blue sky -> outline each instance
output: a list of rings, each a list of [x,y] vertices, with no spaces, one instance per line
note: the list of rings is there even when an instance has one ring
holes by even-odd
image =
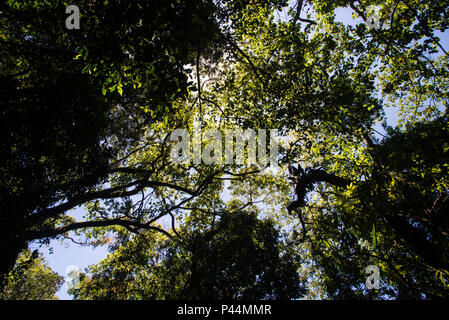
[[[49,266],[60,275],[65,276],[66,268],[71,265],[78,266],[81,271],[89,265],[94,264],[108,256],[107,247],[105,246],[95,248],[91,247],[83,246],[74,243],[69,240],[65,240],[62,242],[58,240],[52,240],[49,247],[44,247],[40,250],[43,254],[47,261]],[[67,287],[65,283],[64,284],[56,295],[62,300],[72,299],[72,296],[67,294]],[[71,215],[78,220],[81,220],[83,215],[83,208],[78,208],[70,212]],[[50,247],[53,249],[51,254]]]
[[[108,253],[106,246],[94,248],[78,245],[68,240],[61,242],[57,240],[52,240],[49,247],[42,247],[40,250],[43,254],[51,268],[61,275],[65,276],[66,267],[72,265],[78,266],[82,270],[92,264],[94,264],[106,257]],[[341,21],[347,24],[354,24],[355,22],[352,18],[352,11],[347,9],[339,9],[337,12],[337,20]],[[386,112],[387,119],[389,124],[394,126],[397,122],[397,113],[395,109],[389,108]],[[59,291],[57,295],[60,299],[71,299],[72,297],[67,294],[67,286],[64,284]],[[441,43],[446,50],[446,52],[449,48],[449,32],[444,34],[440,34]],[[81,220],[83,216],[83,208],[78,208],[70,212],[76,219]],[[375,126],[376,130],[383,131],[379,124]],[[52,254],[50,254],[50,246],[52,249]]]

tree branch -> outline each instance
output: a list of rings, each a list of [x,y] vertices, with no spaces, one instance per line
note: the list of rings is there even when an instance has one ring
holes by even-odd
[[[42,238],[53,237],[67,233],[67,232],[85,228],[105,227],[110,226],[122,226],[134,233],[139,229],[152,230],[162,233],[171,239],[175,241],[179,241],[164,229],[153,226],[148,223],[142,223],[135,221],[130,220],[126,220],[122,218],[118,218],[114,219],[100,220],[92,221],[78,222],[67,225],[62,227],[50,229],[46,229],[37,231],[31,231],[27,232],[26,240],[29,241]]]
[[[293,20],[293,25],[295,25],[297,21],[299,21],[315,25],[318,24],[314,21],[309,19],[299,17],[302,10],[303,4],[303,0],[298,0],[297,2],[296,9],[296,13]]]
[[[307,192],[311,187],[314,183],[321,182],[325,182],[332,185],[343,188],[348,186],[351,182],[351,180],[334,175],[320,169],[316,169],[302,170],[299,166],[299,168],[296,172],[296,181],[295,188],[296,200],[291,203],[287,208],[288,212],[290,213],[295,210],[304,206],[305,204],[305,197]]]
[[[110,199],[131,196],[138,193],[147,187],[165,187],[186,193],[194,197],[198,195],[198,189],[193,191],[187,188],[177,185],[169,183],[156,181],[149,181],[145,179],[139,179],[128,184],[95,192],[89,192],[77,197],[71,199],[64,203],[54,207],[46,209],[31,219],[31,225],[36,225],[36,222],[43,222],[48,219],[55,217],[77,206],[90,201],[98,199]],[[129,191],[125,191],[129,188],[135,186],[135,188]]]

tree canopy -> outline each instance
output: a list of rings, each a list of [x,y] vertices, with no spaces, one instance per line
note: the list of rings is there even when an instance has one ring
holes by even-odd
[[[71,290],[77,299],[279,299],[300,298],[304,293],[304,286],[296,270],[301,259],[287,248],[288,244],[281,239],[271,220],[258,221],[256,212],[232,211],[225,211],[217,215],[222,218],[205,230],[189,232],[187,226],[178,231],[184,240],[183,244],[172,241],[152,233],[144,232],[131,239],[123,240],[107,258],[89,269],[90,276],[83,275],[80,288]]]
[[[47,245],[50,239],[72,239],[73,235],[92,245],[108,245],[111,255],[83,273],[80,288],[70,290],[76,299],[196,299],[201,298],[264,299],[328,298],[333,299],[440,299],[449,297],[449,115],[447,110],[449,79],[447,46],[449,2],[378,0],[242,1],[77,1],[81,12],[80,29],[68,30],[64,26],[66,2],[55,0],[42,2],[9,0],[0,7],[0,151],[0,256],[0,281],[3,288],[21,252],[31,244]],[[171,131],[185,128],[204,154],[214,148],[205,131],[214,129],[224,137],[231,130],[277,129],[279,149],[276,165],[220,162],[205,164],[192,148],[193,162],[173,162]],[[366,266],[378,266],[381,278],[380,287],[372,290],[366,286]],[[73,219],[69,210],[83,206],[85,213],[82,220]],[[342,23],[338,17],[341,11],[352,15],[351,23]],[[400,117],[396,126],[388,122],[392,109]]]
[[[47,264],[45,260],[37,251],[31,252],[28,250],[24,250],[19,256],[13,270],[8,274],[7,284],[0,293],[0,298],[6,300],[58,300],[56,294],[62,285],[64,280],[62,276],[54,272]]]

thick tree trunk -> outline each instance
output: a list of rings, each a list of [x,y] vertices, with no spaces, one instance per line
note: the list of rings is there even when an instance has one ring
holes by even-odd
[[[9,273],[14,267],[16,261],[21,251],[23,251],[27,246],[27,242],[24,237],[22,228],[20,228],[20,224],[16,221],[11,221],[14,214],[9,213],[6,216],[4,212],[2,217],[0,215],[0,227],[1,225],[0,234],[0,291],[2,291],[5,284],[5,281]]]
[[[446,269],[448,268],[448,264],[445,258],[445,254],[444,247],[441,246],[428,240],[424,234],[415,228],[408,222],[406,218],[395,213],[391,213],[385,215],[387,221],[402,239],[406,245],[429,265],[437,269],[441,268]]]

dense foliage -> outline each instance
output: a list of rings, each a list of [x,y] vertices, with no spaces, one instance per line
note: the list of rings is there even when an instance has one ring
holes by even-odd
[[[56,294],[62,285],[64,280],[62,276],[52,271],[43,258],[36,252],[31,252],[27,250],[20,254],[15,266],[8,276],[7,280],[7,284],[0,293],[1,299],[10,300],[58,300]]]
[[[89,272],[90,276],[83,276],[81,288],[72,291],[78,299],[268,299],[286,299],[294,297],[301,297],[305,292],[296,270],[300,260],[280,240],[278,232],[274,228],[271,220],[259,221],[255,213],[237,211],[233,212],[226,211],[220,214],[221,219],[208,229],[190,234],[185,230],[180,230],[182,242],[173,242],[152,233],[144,232],[133,238],[121,242],[121,246],[97,265],[90,267]]]
[[[82,28],[70,31],[64,27],[66,2],[7,1],[0,7],[0,206],[0,279],[3,286],[21,251],[31,243],[48,244],[50,239],[78,236],[93,245],[108,245],[112,254],[83,273],[81,287],[70,291],[78,299],[313,298],[349,299],[449,298],[449,115],[447,109],[449,80],[447,42],[449,2],[376,0],[244,1],[79,1]],[[196,162],[178,164],[171,159],[170,131],[187,128],[192,136],[212,128],[224,134],[231,129],[279,129],[278,166]],[[365,284],[369,264],[380,268],[381,287],[370,291]],[[69,211],[83,205],[85,218],[76,222]],[[204,136],[200,146],[209,151],[211,145]],[[389,119],[395,111],[400,118],[396,125]],[[341,23],[341,13],[353,16]]]

